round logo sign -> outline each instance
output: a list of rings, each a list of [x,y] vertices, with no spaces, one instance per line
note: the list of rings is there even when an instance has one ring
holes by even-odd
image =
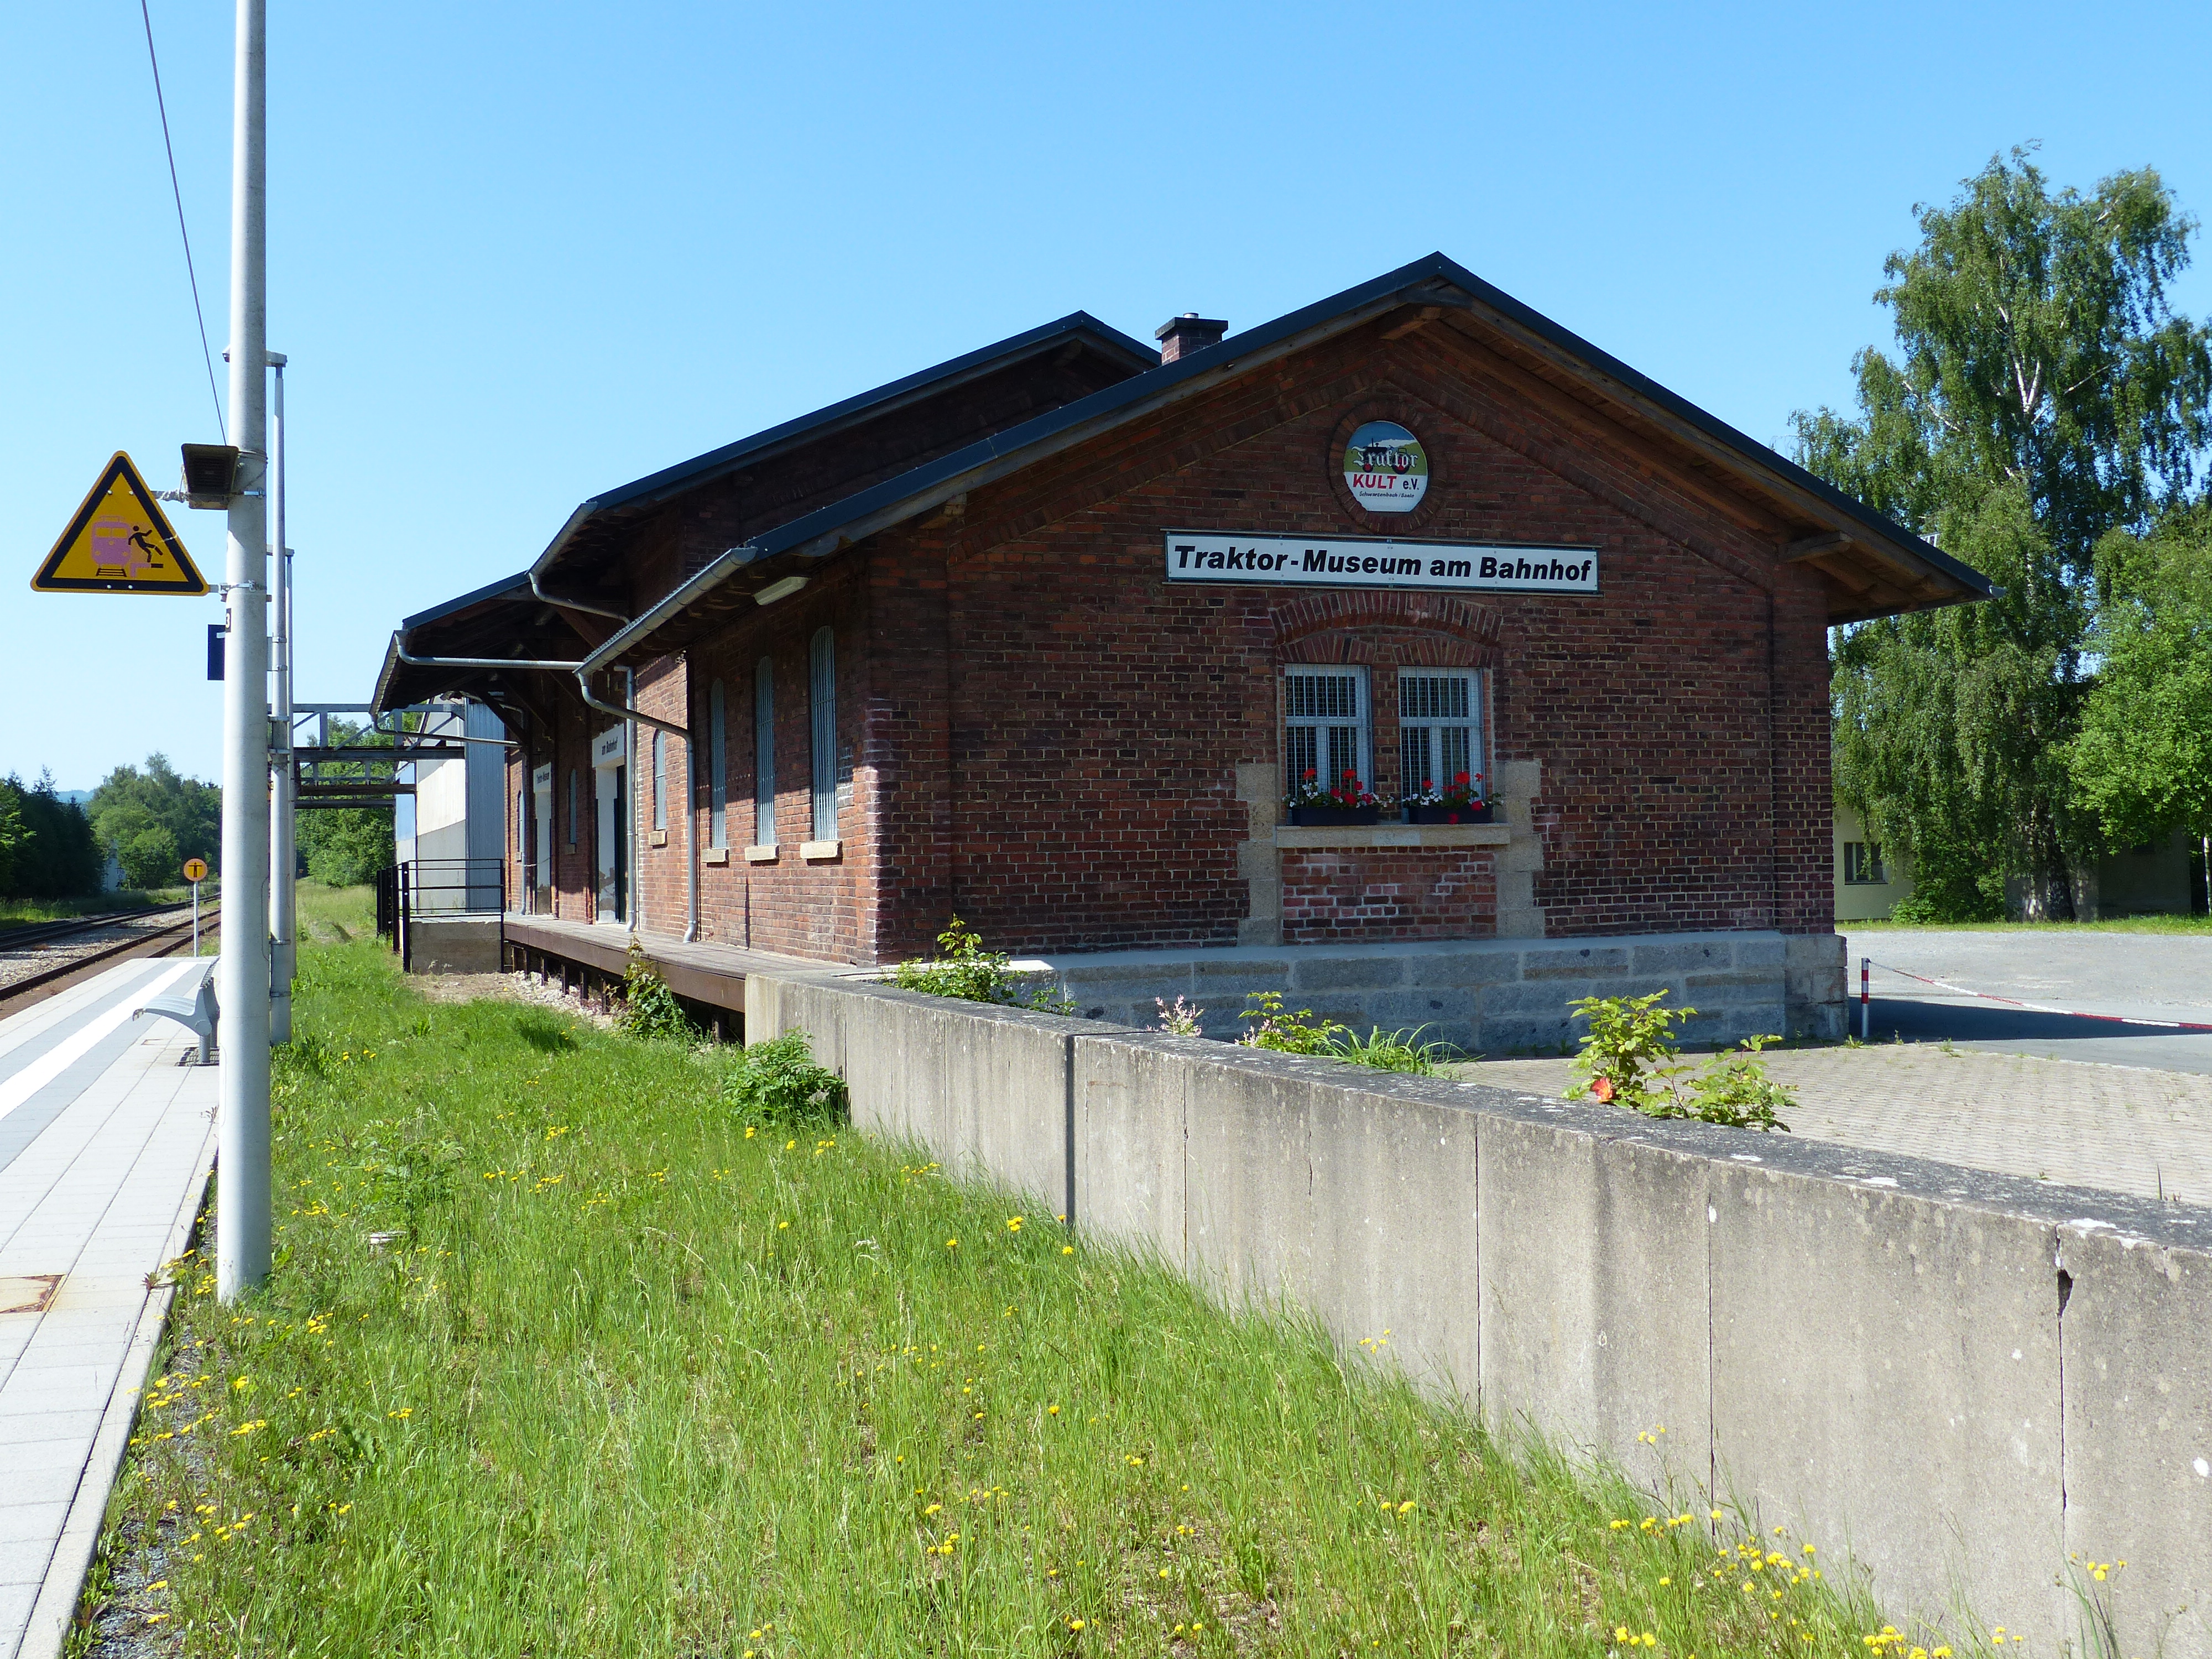
[[[204,878],[207,872],[207,866],[204,861],[197,857],[185,861],[183,866],[182,873],[188,882],[197,883]]]
[[[1429,465],[1420,441],[1411,432],[1395,422],[1378,421],[1359,425],[1348,441],[1343,458],[1345,483],[1356,500],[1368,510],[1381,513],[1411,512],[1422,500],[1429,482]]]

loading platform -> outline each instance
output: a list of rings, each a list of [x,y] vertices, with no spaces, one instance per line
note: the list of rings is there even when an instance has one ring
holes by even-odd
[[[712,942],[690,943],[649,933],[634,934],[620,925],[592,923],[510,911],[502,917],[502,957],[506,969],[538,974],[542,981],[558,981],[564,988],[601,997],[623,981],[631,940],[637,939],[668,986],[718,1041],[742,1040],[745,976],[751,971],[786,975],[862,971],[844,965],[753,951]]]

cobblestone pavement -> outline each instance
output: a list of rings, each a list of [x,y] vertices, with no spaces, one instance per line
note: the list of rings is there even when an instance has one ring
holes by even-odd
[[[1796,1094],[1799,1107],[1782,1115],[1802,1136],[2035,1179],[2206,1205],[2212,1204],[2212,1077],[1923,1043],[1771,1051],[1769,1073]],[[1567,1060],[1484,1060],[1447,1069],[1466,1080],[1555,1097],[1571,1078]]]

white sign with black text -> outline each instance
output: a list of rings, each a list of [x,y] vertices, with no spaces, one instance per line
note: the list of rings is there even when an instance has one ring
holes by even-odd
[[[1595,548],[1496,544],[1455,544],[1352,537],[1333,538],[1268,537],[1170,531],[1165,533],[1166,575],[1170,581],[1575,593],[1598,592],[1597,556]]]

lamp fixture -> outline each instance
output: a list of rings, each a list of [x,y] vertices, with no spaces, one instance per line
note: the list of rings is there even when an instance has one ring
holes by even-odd
[[[753,596],[757,605],[765,606],[796,593],[807,586],[811,578],[800,575],[794,575],[781,579],[757,592]]]

